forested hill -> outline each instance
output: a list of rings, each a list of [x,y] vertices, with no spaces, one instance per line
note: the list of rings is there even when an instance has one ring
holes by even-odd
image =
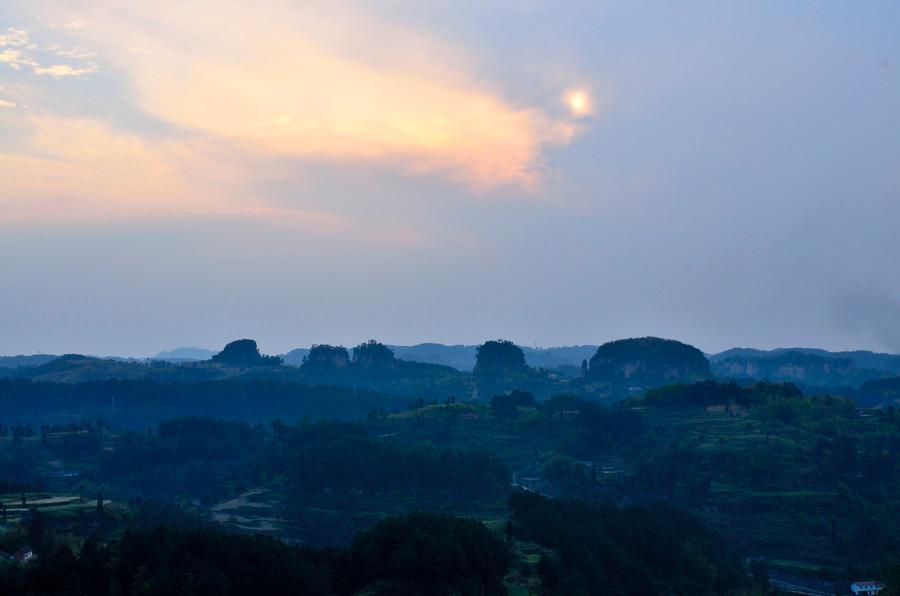
[[[334,385],[427,400],[473,399],[523,388],[544,399],[556,393],[570,393],[610,401],[631,397],[652,388],[680,382],[688,383],[710,378],[732,379],[742,383],[765,381],[794,383],[807,393],[841,395],[855,398],[868,407],[895,401],[890,391],[879,397],[900,369],[900,356],[859,351],[835,353],[809,349],[763,351],[737,348],[707,358],[698,348],[674,340],[650,337],[616,340],[596,347],[588,345],[540,350],[518,346],[505,340],[490,341],[480,346],[445,346],[437,343],[393,348],[372,340],[350,349],[325,344],[294,350],[283,356],[262,355],[255,341],[246,338],[232,342],[208,360],[186,360],[179,357],[199,351],[170,351],[171,359],[148,361],[102,358],[73,354],[55,357],[45,355],[9,357],[0,362],[0,378],[22,378],[38,381],[69,383],[111,380],[147,380],[162,383],[197,383],[228,380],[245,381],[265,380],[310,385]],[[492,345],[508,352],[499,368],[491,368]]]
[[[440,364],[468,371],[474,368],[476,360],[477,345],[446,345],[438,343],[424,343],[410,346],[390,346],[397,357],[412,361]],[[598,345],[582,345],[539,348],[519,345],[523,352],[527,365],[536,368],[580,367],[582,361],[591,358],[597,349]]]
[[[278,419],[294,421],[304,418],[317,419],[321,418],[347,420],[362,418],[373,412],[391,412],[406,408],[409,399],[355,388],[328,386],[316,386],[269,380],[229,380],[192,383],[162,383],[146,380],[109,380],[73,383],[37,382],[25,379],[0,379],[0,408],[5,423],[67,423],[71,420],[102,420],[119,427],[145,429],[171,417],[212,415],[225,419],[257,423],[268,423]]]
[[[628,387],[640,390],[680,382],[692,382],[708,378],[710,373],[708,361],[701,351],[694,347],[677,341],[651,337],[612,341],[599,347],[589,363],[586,376],[590,381],[608,384],[614,387]]]

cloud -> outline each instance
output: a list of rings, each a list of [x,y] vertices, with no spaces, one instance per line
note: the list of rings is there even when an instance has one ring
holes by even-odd
[[[101,120],[86,118],[65,118],[46,113],[28,115],[25,148],[15,153],[0,153],[0,223],[40,219],[88,220],[143,217],[169,218],[176,217],[227,218],[260,220],[282,227],[301,230],[306,234],[350,237],[367,243],[388,246],[411,246],[425,242],[424,237],[411,226],[359,221],[326,211],[298,208],[274,207],[254,191],[254,178],[241,168],[242,156],[222,152],[199,139],[150,141],[116,130]]]
[[[95,72],[97,69],[96,65],[91,64],[81,67],[61,64],[43,67],[35,65],[32,70],[37,74],[42,75],[47,75],[58,78],[61,77],[76,77],[81,76]]]
[[[440,174],[482,191],[508,185],[523,188],[533,187],[540,181],[541,155],[546,146],[567,143],[576,132],[570,122],[554,120],[537,108],[518,105],[484,82],[465,54],[423,31],[404,27],[358,10],[336,10],[276,3],[262,9],[244,2],[198,2],[164,6],[92,2],[87,13],[76,15],[84,27],[77,32],[128,78],[135,102],[148,113],[168,123],[227,141],[253,154],[317,161],[374,162],[412,174]],[[73,73],[60,67],[41,67],[39,72],[59,76]]]
[[[24,66],[30,67],[33,73],[40,75],[48,75],[55,78],[70,77],[80,77],[97,71],[97,65],[89,62],[80,65],[62,64],[55,64],[44,66],[40,64],[35,54],[49,53],[56,56],[74,60],[83,61],[92,57],[93,53],[83,48],[67,48],[54,44],[43,48],[31,42],[28,32],[24,29],[8,28],[4,34],[0,34],[0,48],[7,48],[0,50],[0,63],[5,63],[11,68],[18,71]]]
[[[47,47],[46,50],[53,53],[56,56],[78,60],[88,60],[95,57],[95,53],[84,48],[64,48],[56,44]]]
[[[0,152],[0,186],[5,190],[0,198],[4,220],[36,217],[73,218],[207,212],[215,207],[228,208],[230,194],[218,192],[215,201],[205,194],[219,190],[218,184],[200,184],[199,180],[216,180],[225,185],[234,184],[234,179],[208,159],[195,146],[166,142],[149,142],[135,135],[119,132],[100,120],[85,118],[65,118],[46,113],[25,116],[24,135],[27,141],[15,152]]]
[[[26,30],[14,28],[8,28],[5,33],[0,33],[0,47],[4,47],[8,46],[15,47],[20,47],[28,44],[28,34]]]
[[[0,63],[4,63],[14,70],[20,70],[23,65],[31,65],[34,63],[21,54],[19,50],[6,49],[1,51],[0,52]]]
[[[8,100],[0,99],[0,108],[15,108],[17,107],[17,103]]]

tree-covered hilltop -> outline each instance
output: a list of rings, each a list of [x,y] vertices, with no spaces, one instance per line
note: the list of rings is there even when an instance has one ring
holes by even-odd
[[[342,346],[320,345],[313,346],[299,369],[284,371],[284,377],[304,383],[337,385],[362,388],[399,395],[419,397],[426,395],[434,399],[443,400],[450,396],[464,396],[469,394],[471,385],[470,376],[451,367],[409,361],[396,358],[390,348],[374,340],[370,340],[354,347],[352,353]]]
[[[283,362],[281,358],[274,356],[265,356],[261,355],[256,342],[251,339],[241,339],[230,342],[226,345],[223,350],[211,358],[212,362],[222,364],[241,367],[272,366],[279,366]]]
[[[331,372],[347,368],[351,362],[349,352],[342,346],[334,346],[326,344],[319,344],[313,346],[303,360],[301,367],[305,371],[311,374],[323,372]]]
[[[545,398],[565,389],[568,385],[570,378],[559,373],[530,367],[526,361],[523,349],[508,340],[490,340],[478,347],[473,375],[473,384],[482,399],[487,399],[491,396],[517,390],[523,390]]]
[[[700,350],[681,342],[651,337],[642,338],[618,340],[601,345],[590,360],[587,375],[588,380],[595,383],[607,384],[617,388],[626,387],[645,389],[680,382],[693,382],[710,376],[709,362]]]
[[[476,361],[474,369],[475,374],[480,376],[495,375],[507,376],[517,374],[527,371],[527,366],[522,349],[507,340],[491,340],[479,346],[476,352]]]

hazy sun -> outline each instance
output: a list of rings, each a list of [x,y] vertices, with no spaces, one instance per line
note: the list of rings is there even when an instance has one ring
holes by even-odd
[[[590,108],[588,97],[584,92],[578,91],[572,91],[566,95],[566,102],[574,115],[583,115],[588,113]]]

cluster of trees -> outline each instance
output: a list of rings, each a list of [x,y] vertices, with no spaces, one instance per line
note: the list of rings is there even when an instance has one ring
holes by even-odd
[[[97,485],[105,485],[122,497],[169,498],[184,494],[208,502],[223,498],[266,480],[281,479],[291,497],[290,502],[298,505],[311,495],[333,494],[333,499],[340,500],[339,495],[349,493],[371,496],[401,491],[408,494],[478,499],[501,496],[508,485],[510,473],[502,461],[485,451],[466,451],[398,437],[376,438],[364,424],[323,421],[290,426],[278,421],[268,426],[193,417],[163,421],[155,432],[131,432],[120,435],[115,450],[99,452],[97,469],[87,471],[87,479]]]
[[[518,390],[513,390],[508,393],[496,395],[491,398],[490,405],[497,417],[503,419],[513,419],[518,417],[520,413],[519,408],[522,407],[528,408],[537,406],[537,401],[534,395],[530,392]]]
[[[744,407],[753,407],[776,401],[788,402],[800,400],[804,394],[793,383],[780,383],[762,382],[747,386],[740,385],[733,381],[723,382],[706,380],[700,382],[688,384],[679,383],[649,390],[644,396],[635,400],[636,404],[654,407],[698,407],[703,408],[716,405],[727,405],[732,404]]]
[[[474,369],[475,375],[506,375],[524,372],[528,369],[523,351],[511,341],[504,340],[486,341],[476,349],[476,363]]]
[[[510,476],[507,467],[489,453],[480,451],[464,451],[422,443],[376,438],[367,433],[363,425],[327,422],[284,428],[277,440],[277,449],[271,460],[273,475],[285,470],[293,493],[320,492],[327,489],[338,491],[357,490],[375,494],[400,490],[414,493],[455,495],[459,497],[487,497],[505,489]]]
[[[158,498],[175,496],[182,493],[208,501],[227,495],[237,486],[252,479],[251,459],[265,448],[269,430],[262,426],[204,418],[191,417],[166,421],[160,424],[155,435],[151,432],[129,432],[121,435],[114,450],[101,452],[96,470],[88,472],[88,478],[98,485],[106,484],[124,496],[138,496]]]
[[[538,404],[537,408],[544,416],[548,424],[553,428],[557,420],[569,420],[570,424],[554,427],[560,435],[559,447],[562,452],[582,458],[591,458],[603,451],[622,449],[630,449],[639,442],[646,430],[641,413],[624,403],[620,403],[607,407],[571,394],[558,394]]]
[[[530,541],[555,551],[553,555],[543,555],[537,566],[546,593],[573,596],[593,594],[717,594],[735,593],[745,581],[741,562],[728,549],[721,538],[707,529],[697,517],[664,503],[634,505],[619,507],[609,504],[547,498],[530,492],[516,492],[508,498],[511,515],[508,533],[521,540]]]
[[[40,553],[36,563],[24,566],[0,562],[0,594],[161,595],[207,596],[231,594],[300,594],[315,595],[374,594],[497,595],[506,593],[502,582],[508,563],[507,546],[477,521],[420,513],[385,520],[357,537],[350,549],[317,549],[289,545],[269,537],[225,533],[208,527],[130,529],[119,539],[103,545],[88,538],[77,555],[66,545],[56,545]]]

